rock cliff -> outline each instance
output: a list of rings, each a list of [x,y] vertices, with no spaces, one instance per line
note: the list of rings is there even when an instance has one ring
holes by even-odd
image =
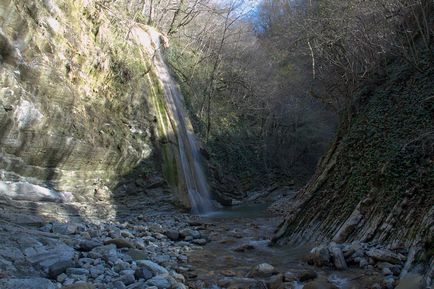
[[[161,85],[155,75],[151,57],[131,35],[131,28],[139,23],[118,6],[105,7],[102,1],[23,1],[7,0],[0,3],[0,171],[1,175],[0,194],[15,199],[32,201],[77,202],[112,201],[114,196],[124,196],[128,193],[144,192],[148,187],[160,182],[159,177],[162,172],[173,188],[177,186],[177,170],[176,141],[163,98]]]
[[[375,83],[367,84],[358,95],[359,102],[348,120],[342,123],[335,141],[320,162],[315,175],[308,184],[294,199],[278,202],[273,206],[287,215],[274,236],[274,241],[280,244],[327,241],[332,240],[339,243],[356,241],[387,244],[391,248],[413,248],[420,253],[417,258],[424,260],[432,259],[434,199],[433,132],[434,101],[432,93],[434,89],[432,80],[434,70],[426,58],[427,69],[420,71],[408,64],[396,61],[391,63],[386,74],[378,77]]]

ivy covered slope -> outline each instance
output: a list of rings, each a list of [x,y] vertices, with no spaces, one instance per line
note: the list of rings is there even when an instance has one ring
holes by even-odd
[[[334,240],[339,242],[358,240],[366,242],[380,242],[395,246],[405,246],[416,245],[426,252],[432,252],[433,239],[434,187],[433,145],[434,135],[434,81],[434,69],[429,63],[426,70],[420,72],[408,64],[396,63],[391,64],[386,75],[377,79],[376,83],[365,86],[359,96],[359,103],[351,118],[342,123],[336,140],[321,161],[314,177],[295,199],[286,203],[275,204],[275,209],[280,209],[288,215],[275,235],[275,241],[279,243],[298,243],[304,241]]]
[[[28,194],[42,192],[39,187],[27,186],[28,183],[49,188],[52,192],[65,191],[74,193],[70,197],[77,201],[112,198],[106,187],[122,189],[120,179],[131,174],[142,175],[145,179],[157,172],[152,163],[155,147],[153,143],[154,115],[164,113],[164,108],[156,105],[161,94],[157,79],[149,70],[150,61],[141,48],[130,39],[129,30],[132,18],[115,5],[107,7],[97,1],[29,1],[8,0],[0,2],[0,60],[0,112],[1,180],[9,192],[22,193],[19,186],[26,186]],[[142,184],[135,183],[128,191],[132,191]]]

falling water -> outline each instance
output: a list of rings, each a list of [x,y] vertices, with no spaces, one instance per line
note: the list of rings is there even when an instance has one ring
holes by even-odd
[[[180,161],[182,168],[182,172],[188,192],[189,198],[193,213],[205,214],[213,210],[213,206],[210,197],[209,188],[200,159],[201,159],[198,145],[193,130],[187,123],[187,115],[183,103],[183,97],[176,83],[172,77],[161,53],[161,49],[164,44],[161,40],[164,39],[161,34],[152,28],[150,28],[145,31],[138,27],[132,29],[132,33],[145,48],[152,57],[158,77],[164,89],[164,93],[167,106],[173,120],[177,136]]]

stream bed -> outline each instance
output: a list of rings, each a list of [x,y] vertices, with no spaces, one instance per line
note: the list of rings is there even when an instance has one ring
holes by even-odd
[[[282,283],[278,285],[271,285],[264,279],[264,288],[303,288],[310,280],[314,287],[307,288],[339,288],[343,289],[356,288],[367,288],[367,283],[373,284],[379,277],[378,272],[355,269],[343,271],[336,271],[331,269],[314,267],[307,264],[306,257],[310,251],[316,244],[305,244],[297,247],[279,246],[270,246],[269,238],[282,218],[268,215],[266,211],[267,204],[255,204],[220,210],[200,217],[200,221],[206,229],[210,242],[200,250],[193,250],[188,256],[190,265],[192,270],[187,276],[191,281],[189,285],[194,288],[217,288],[232,278],[237,285],[229,288],[262,288],[249,285],[245,287],[238,282],[242,278],[250,277],[252,269],[256,265],[264,263],[272,265],[275,269],[275,275],[282,275]],[[305,276],[301,278],[304,282],[300,282],[300,276]]]

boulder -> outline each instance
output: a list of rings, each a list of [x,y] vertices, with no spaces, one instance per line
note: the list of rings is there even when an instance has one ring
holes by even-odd
[[[267,263],[262,263],[252,268],[251,272],[249,273],[249,277],[253,277],[266,278],[271,276],[276,272],[275,268],[271,265]]]
[[[39,266],[43,271],[49,274],[49,276],[54,278],[58,275],[62,273],[69,267],[72,265],[72,261],[75,253],[74,249],[62,243],[49,246],[40,246],[30,247],[24,250],[24,254],[26,258],[31,264]]]
[[[393,264],[398,264],[402,262],[405,258],[403,255],[395,253],[389,250],[385,249],[384,249],[373,248],[367,251],[366,252],[366,256],[367,255],[376,261],[382,261],[387,262]]]
[[[320,246],[313,248],[308,256],[308,263],[312,264],[313,265],[321,267],[322,266],[326,266],[330,264],[330,253],[328,247],[325,245],[320,245]]]
[[[331,253],[333,261],[334,266],[339,270],[344,270],[348,268],[343,254],[342,251],[338,245],[331,244],[329,248],[329,252]]]

